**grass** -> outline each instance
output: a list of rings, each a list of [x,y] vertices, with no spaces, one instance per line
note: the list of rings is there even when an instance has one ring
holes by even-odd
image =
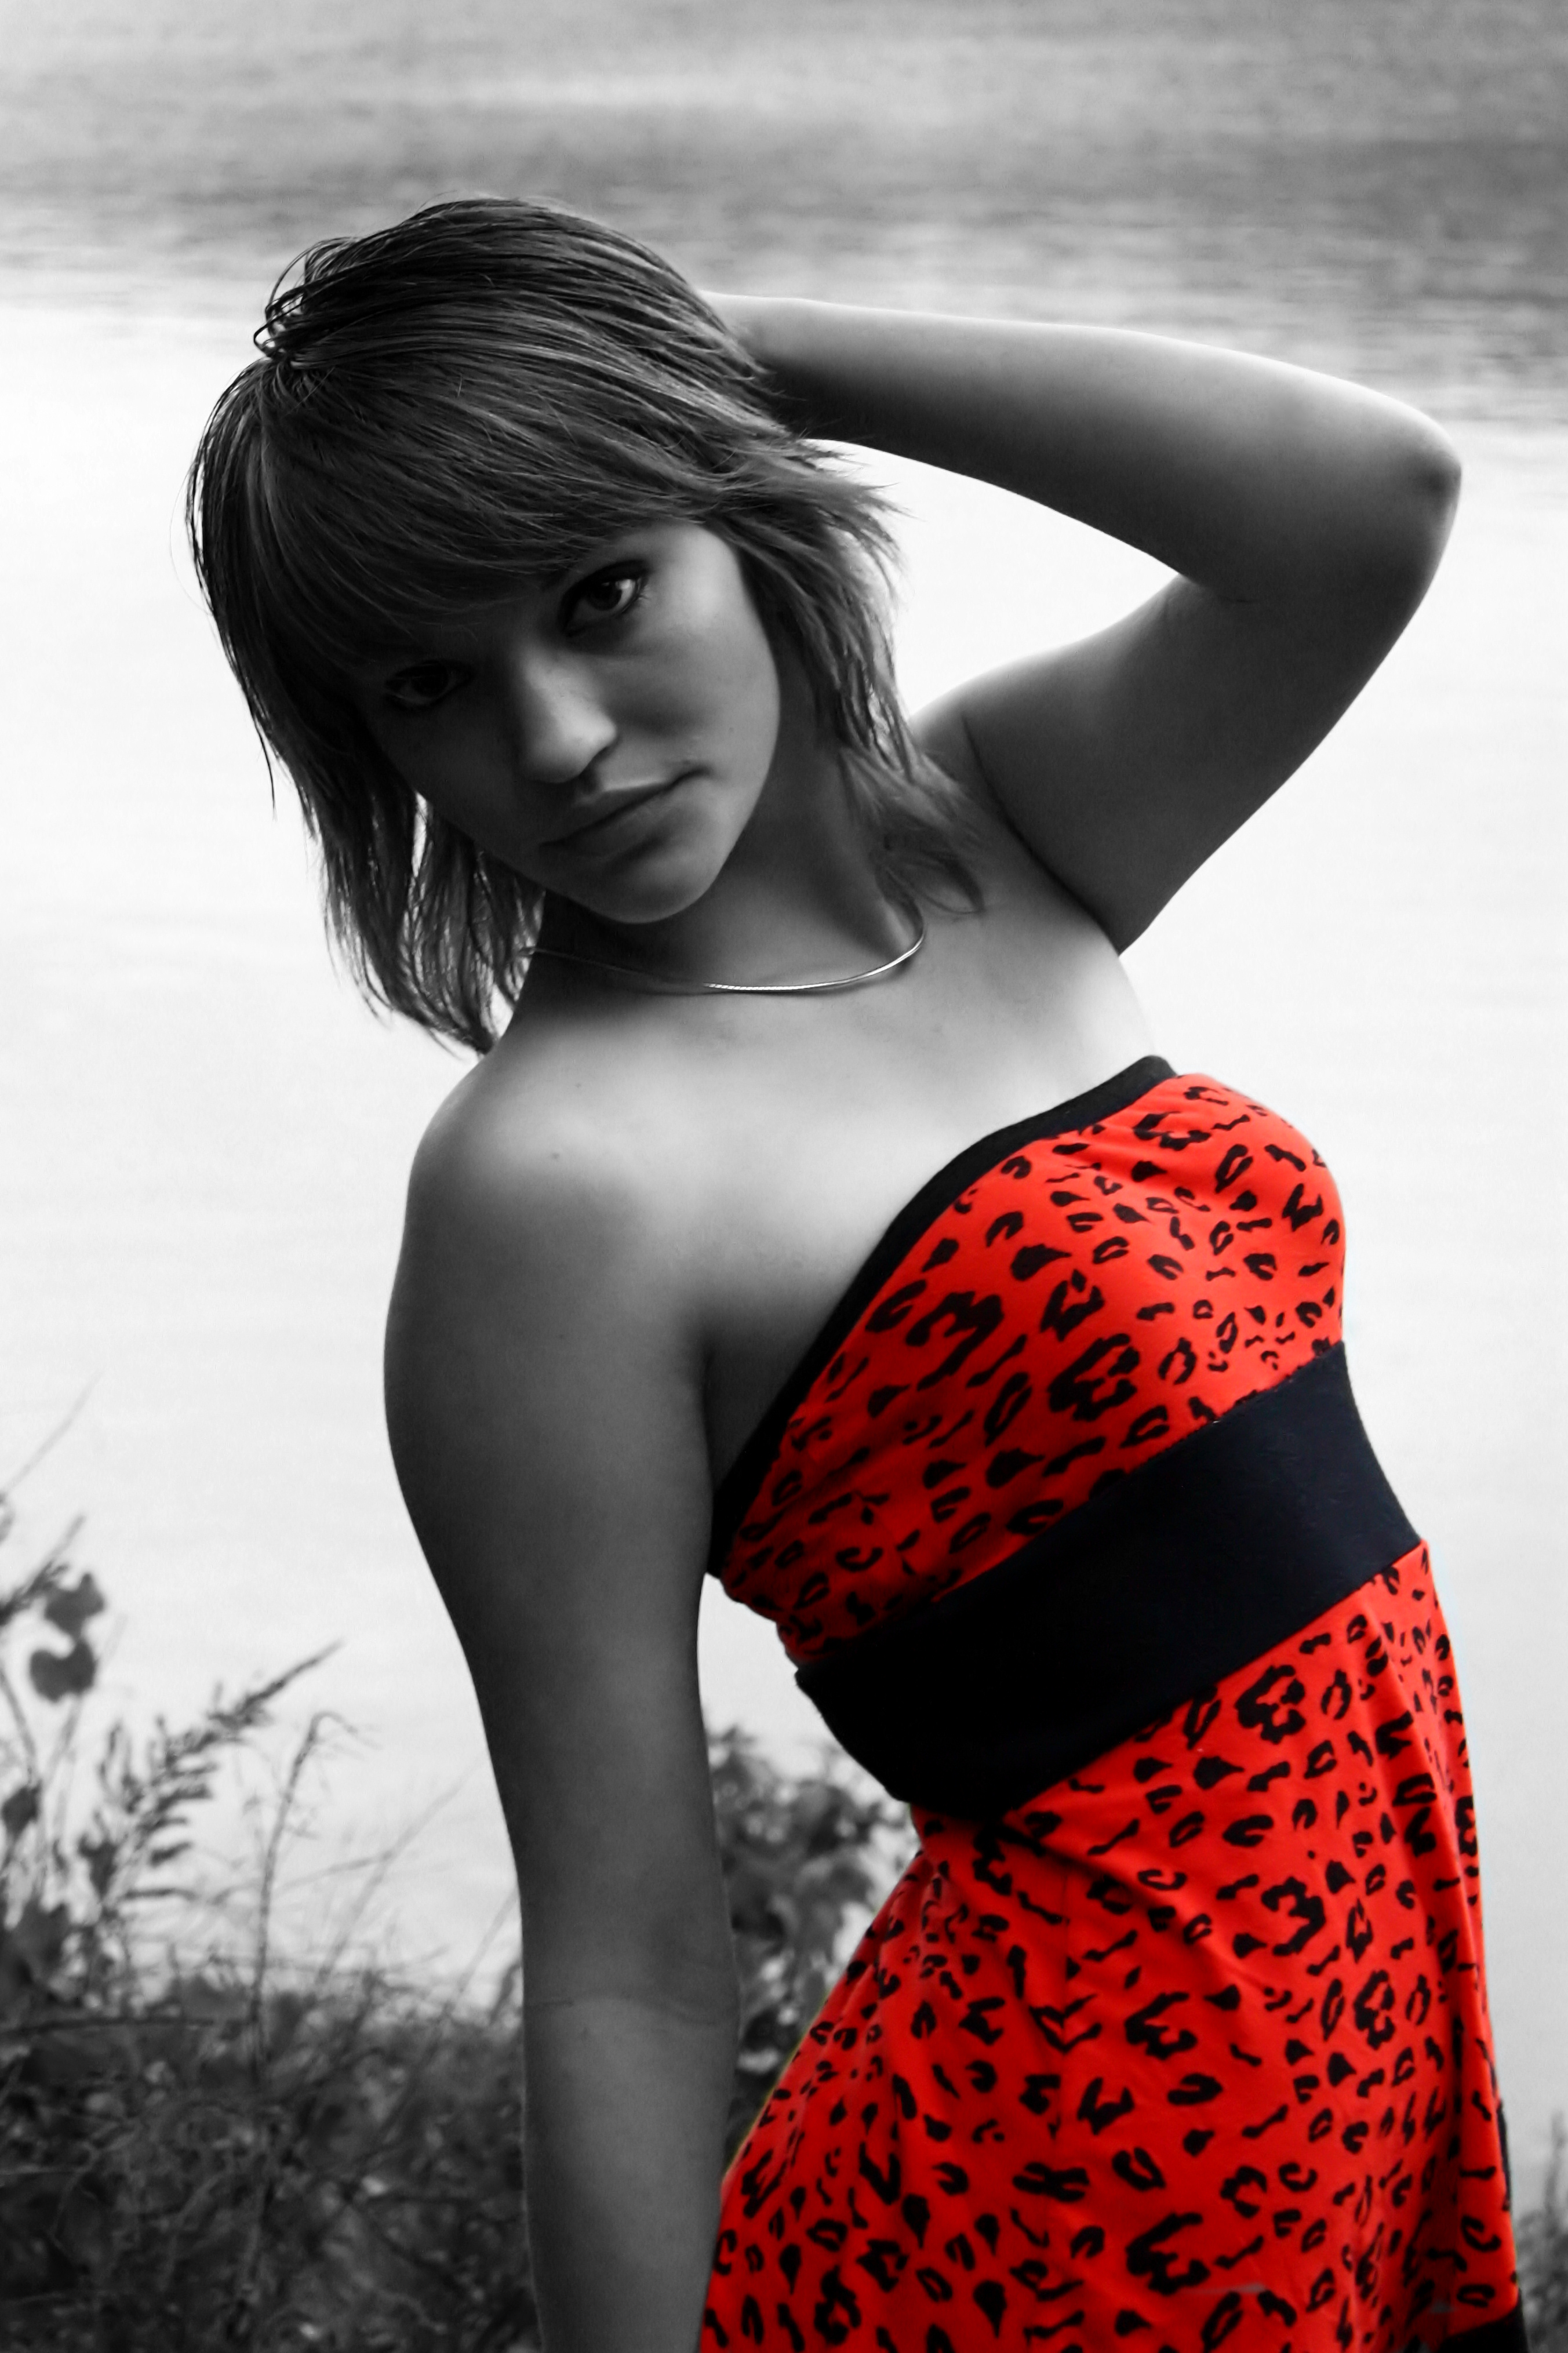
[[[0,2294],[10,2353],[521,2353],[538,2343],[521,2214],[519,1962],[485,2002],[350,1961],[343,1945],[306,1959],[275,1947],[279,1874],[322,1746],[322,1720],[313,1718],[289,1756],[247,1886],[245,1933],[195,1868],[195,1828],[226,1772],[276,1728],[276,1705],[315,1662],[210,1704],[184,1727],[94,1726],[100,1588],[73,1560],[74,1530],[0,1596]],[[711,1742],[716,1809],[742,1986],[742,2022],[729,2123],[733,2147],[822,2000],[850,1935],[885,1885],[905,1831],[889,1804],[839,1767],[788,1776],[733,1730]],[[1521,2225],[1521,2261],[1535,2353],[1568,2353],[1568,2154],[1560,2127],[1545,2200]],[[15,1525],[0,1495],[0,1554]]]

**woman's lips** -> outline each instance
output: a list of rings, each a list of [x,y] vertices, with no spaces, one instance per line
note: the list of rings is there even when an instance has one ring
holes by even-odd
[[[582,843],[594,843],[607,837],[640,811],[648,808],[667,797],[683,778],[679,776],[662,784],[607,797],[602,809],[592,804],[578,822],[555,838],[557,844],[569,847]]]

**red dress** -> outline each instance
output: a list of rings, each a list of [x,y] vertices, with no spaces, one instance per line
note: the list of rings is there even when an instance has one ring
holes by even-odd
[[[1523,2348],[1486,1999],[1471,1793],[1452,1657],[1426,1556],[1377,1470],[1350,1399],[1341,1344],[1342,1215],[1332,1179],[1307,1141],[1260,1104],[1149,1059],[1077,1101],[980,1143],[942,1172],[896,1219],[744,1452],[719,1495],[713,1563],[731,1595],[774,1620],[803,1681],[847,1746],[911,1803],[921,1845],[764,2107],[729,2172],[702,2346],[965,2353],[970,2347],[1161,2353],[1415,2353],[1458,2339],[1472,2353]]]

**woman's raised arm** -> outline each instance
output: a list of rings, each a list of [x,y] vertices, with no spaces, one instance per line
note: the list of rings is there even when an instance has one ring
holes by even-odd
[[[711,1493],[697,1355],[687,1347],[658,1209],[601,1129],[588,1139],[531,1106],[525,1141],[479,1071],[440,1115],[418,1156],[387,1339],[387,1418],[404,1495],[472,1672],[516,1859],[523,1911],[527,2188],[531,2242],[547,2353],[694,2353],[710,2269],[735,2034],[735,1981],[696,1677],[695,1638]]]
[[[1021,835],[1122,945],[1143,928],[1184,880],[1301,762],[1365,682],[1420,600],[1445,543],[1458,485],[1458,459],[1439,430],[1414,409],[1342,380],[1225,351],[1121,331],[1000,322],[722,296],[714,306],[773,378],[795,423],[812,434],[862,443],[998,484],[1145,550],[1180,576],[1110,630],[971,682],[927,714],[924,740],[942,763],[983,778]]]

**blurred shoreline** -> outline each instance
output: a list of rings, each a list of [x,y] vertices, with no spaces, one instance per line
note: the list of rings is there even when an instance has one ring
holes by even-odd
[[[6,0],[0,53],[0,295],[30,303],[64,278],[84,301],[254,319],[277,271],[314,237],[357,231],[458,190],[536,195],[578,206],[648,239],[702,284],[1133,326],[1226,343],[1362,378],[1450,417],[1568,420],[1568,13],[1550,0],[800,0],[786,14],[759,0],[450,0],[436,38],[420,0],[273,0],[266,11],[227,0],[68,0],[46,12]]]
[[[1568,343],[1522,367],[1487,349],[1480,318],[1457,343],[1451,316],[1418,338],[1406,326],[1379,340],[1362,322],[1306,318],[1290,302],[1229,304],[1203,289],[1185,295],[1157,287],[1143,309],[1129,299],[1124,280],[1112,301],[1099,289],[1068,288],[1057,301],[1016,279],[955,283],[944,256],[906,277],[867,267],[827,294],[810,272],[747,276],[746,290],[797,293],[896,308],[941,309],[955,313],[1111,326],[1232,348],[1357,381],[1426,410],[1450,429],[1477,425],[1549,434],[1568,427]],[[294,248],[237,255],[223,272],[209,255],[184,272],[170,259],[42,251],[25,259],[0,255],[0,309],[98,316],[105,321],[179,321],[199,329],[234,332],[237,366],[244,365],[271,285],[295,259]],[[709,281],[737,287],[740,273],[706,273]]]

